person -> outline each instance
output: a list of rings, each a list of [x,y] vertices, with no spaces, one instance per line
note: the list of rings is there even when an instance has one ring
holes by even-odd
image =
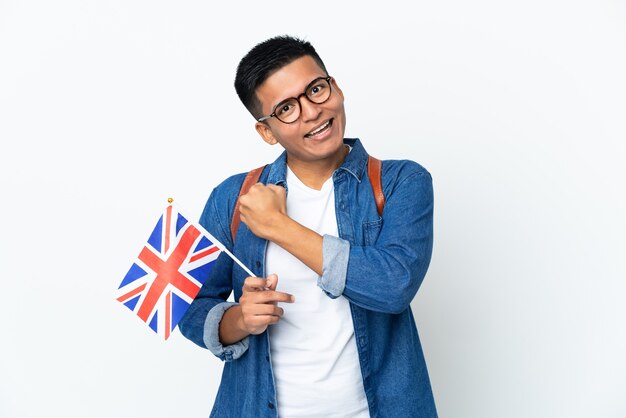
[[[385,202],[382,217],[378,214],[368,169],[368,155],[359,139],[344,139],[346,120],[343,93],[310,42],[289,36],[278,36],[255,45],[239,63],[235,81],[237,95],[256,120],[255,129],[267,144],[284,147],[283,153],[263,170],[258,182],[239,198],[246,172],[227,178],[212,191],[199,222],[258,276],[250,277],[225,254],[220,255],[203,286],[179,324],[182,335],[226,361],[211,417],[437,417],[436,409],[429,378],[410,304],[425,276],[430,261],[433,238],[433,195],[431,174],[419,164],[406,160],[383,160],[381,179]],[[241,221],[234,239],[229,227],[238,201]],[[226,301],[234,292],[234,302]]]

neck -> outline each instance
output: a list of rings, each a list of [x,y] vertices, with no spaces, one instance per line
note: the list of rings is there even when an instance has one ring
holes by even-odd
[[[331,177],[333,173],[343,162],[349,151],[349,147],[343,146],[340,152],[336,154],[335,158],[309,162],[305,161],[292,161],[287,156],[287,163],[289,167],[298,178],[307,186],[317,190],[320,190],[325,182]]]

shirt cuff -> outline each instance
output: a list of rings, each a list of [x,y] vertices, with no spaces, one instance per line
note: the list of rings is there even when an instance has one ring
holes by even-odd
[[[209,312],[205,321],[203,340],[207,348],[215,355],[223,361],[230,361],[235,360],[242,356],[248,348],[249,342],[249,337],[246,337],[240,341],[228,346],[223,346],[219,339],[219,325],[226,310],[233,306],[237,305],[237,303],[229,302],[222,302],[213,307]]]
[[[350,248],[350,243],[346,240],[330,235],[323,235],[323,257],[322,276],[318,278],[317,285],[330,297],[334,299],[341,296],[345,287]]]

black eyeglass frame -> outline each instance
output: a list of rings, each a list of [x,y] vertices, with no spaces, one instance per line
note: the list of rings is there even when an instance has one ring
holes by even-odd
[[[327,75],[326,77],[319,77],[310,82],[305,89],[305,91],[296,97],[291,97],[286,99],[282,101],[274,107],[272,114],[257,119],[258,122],[262,122],[273,117],[274,117],[281,122],[287,124],[291,124],[296,122],[300,117],[302,110],[302,106],[300,102],[300,97],[305,96],[311,103],[318,104],[322,104],[329,100],[332,95],[332,76]],[[291,122],[286,122],[282,120],[277,116],[276,111],[282,105],[291,100],[295,100],[298,104],[299,110],[298,118]],[[329,86],[329,93],[328,97],[324,100],[320,102],[316,102],[310,99],[306,94],[312,86],[321,80],[325,80]]]

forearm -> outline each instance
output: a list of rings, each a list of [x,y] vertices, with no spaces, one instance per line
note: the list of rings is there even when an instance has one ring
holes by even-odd
[[[250,188],[249,192],[239,198],[241,219],[256,236],[266,239],[278,245],[297,258],[319,275],[323,275],[323,240],[322,236],[298,223],[287,215],[286,204],[286,193],[284,188],[272,184],[265,186],[259,183]]]
[[[432,241],[411,249],[398,247],[392,248],[380,248],[368,246],[352,246],[350,249],[348,266],[345,284],[342,294],[351,301],[357,305],[370,310],[387,313],[400,313],[408,307],[416,294],[426,274],[430,261],[432,249]]]
[[[323,237],[312,230],[307,228],[283,214],[281,221],[276,223],[277,226],[270,231],[267,238],[287,251],[301,261],[320,276],[323,274]]]

